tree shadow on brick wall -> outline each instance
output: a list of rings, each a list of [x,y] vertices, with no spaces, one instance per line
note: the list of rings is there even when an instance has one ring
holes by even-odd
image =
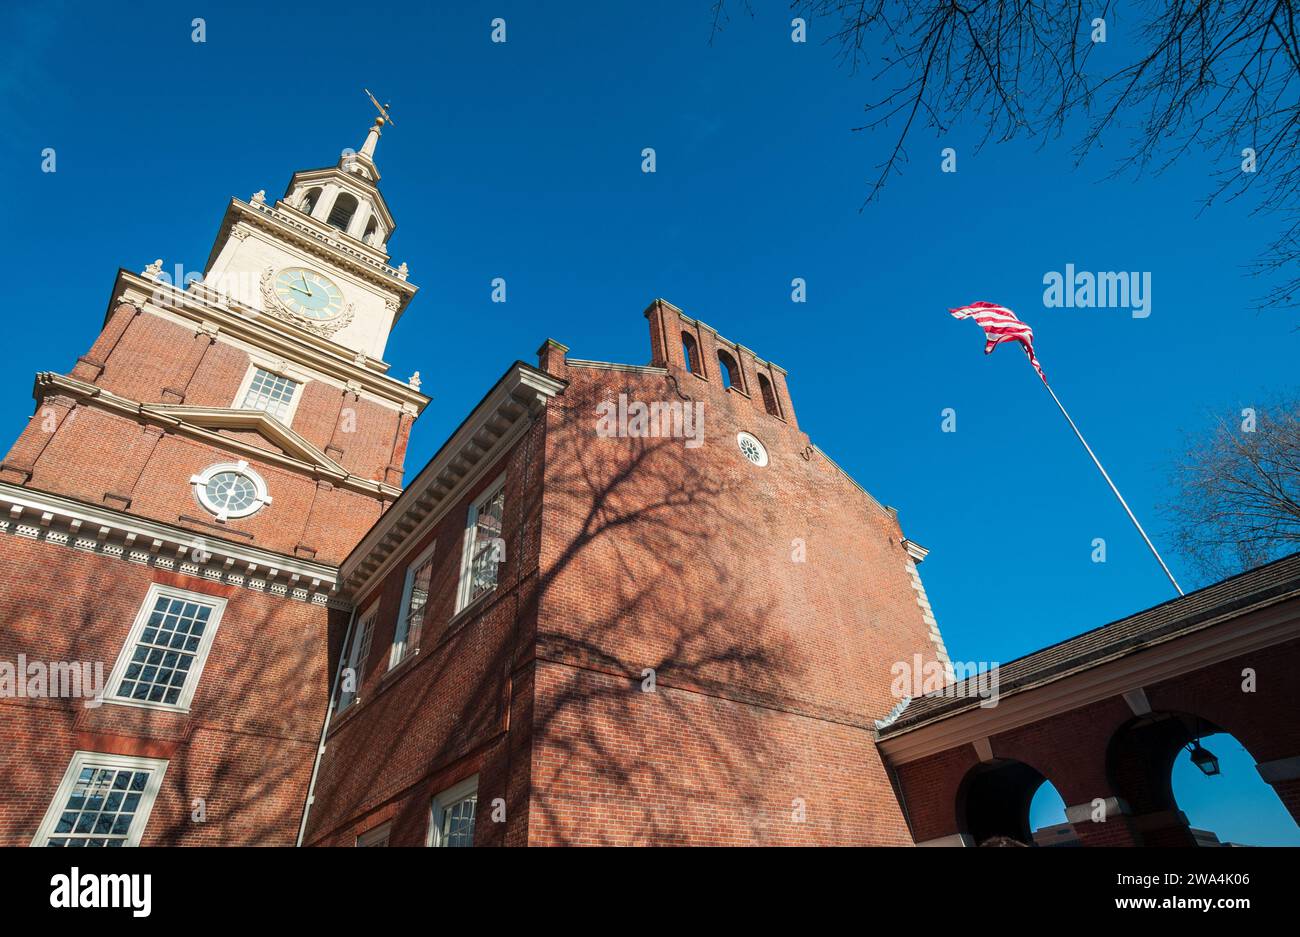
[[[761,842],[775,823],[790,823],[790,799],[810,793],[794,791],[774,805],[753,791],[755,768],[780,772],[775,752],[760,732],[734,732],[735,709],[782,695],[800,678],[786,631],[772,626],[773,599],[756,597],[754,584],[736,577],[725,561],[736,533],[750,526],[725,482],[711,478],[698,450],[685,448],[681,439],[599,439],[578,421],[548,443],[547,477],[524,480],[523,522],[509,535],[508,557],[528,557],[527,540],[537,541],[545,495],[546,529],[540,566],[515,570],[503,586],[515,591],[516,634],[498,644],[449,719],[458,728],[422,757],[426,774],[462,758],[500,734],[509,700],[504,687],[531,667],[536,646],[532,743],[545,746],[548,775],[505,789],[530,767],[515,763],[493,779],[481,778],[479,843],[504,842],[507,830],[488,827],[492,799],[507,799],[507,822],[529,811],[529,842],[691,842],[724,811],[735,828],[751,830],[750,841]],[[381,750],[338,766],[318,791],[319,822],[340,821],[403,793],[386,779],[386,764],[398,753]],[[420,691],[382,732],[395,749],[428,718],[441,682],[466,678],[443,646],[421,662]],[[552,691],[545,684],[552,670],[581,676]],[[672,747],[642,735],[652,725],[672,736]],[[429,791],[420,791],[412,811],[427,814]],[[654,692],[646,692],[646,670],[654,673]],[[414,814],[398,821],[419,825],[424,819]],[[330,831],[313,829],[309,839],[326,837]]]
[[[772,627],[775,599],[735,573],[735,546],[754,525],[727,482],[712,477],[702,453],[677,439],[583,439],[585,425],[568,425],[551,450],[567,456],[550,467],[547,483],[547,533],[556,538],[538,585],[543,609],[550,610],[538,630],[538,677],[532,739],[535,751],[529,823],[531,842],[562,843],[684,843],[735,839],[762,842],[773,825],[789,822],[794,791],[775,804],[758,793],[753,778],[766,767],[777,774],[776,752],[763,733],[736,731],[745,721],[736,710],[785,697],[800,676],[785,628]]]
[[[295,835],[323,708],[317,687],[300,687],[301,692],[277,706],[249,705],[249,701],[266,699],[269,679],[320,670],[320,647],[306,641],[283,641],[283,654],[267,665],[231,643],[240,633],[280,627],[301,627],[301,611],[288,626],[272,618],[236,629],[231,619],[222,622],[189,715],[105,703],[89,709],[81,699],[9,700],[0,717],[29,726],[41,768],[10,762],[25,755],[13,747],[0,755],[5,775],[31,774],[20,823],[29,839],[49,805],[73,750],[91,739],[97,751],[124,751],[134,748],[168,761],[163,787],[150,815],[143,842],[169,845],[216,844],[291,844]],[[144,595],[138,579],[121,575],[122,559],[77,554],[58,544],[40,543],[41,581],[62,582],[69,602],[34,603],[25,600],[12,579],[0,592],[4,615],[0,659],[13,660],[20,651],[31,660],[101,662],[106,684]],[[286,758],[290,746],[300,749],[300,757]],[[202,801],[202,821],[194,812]]]

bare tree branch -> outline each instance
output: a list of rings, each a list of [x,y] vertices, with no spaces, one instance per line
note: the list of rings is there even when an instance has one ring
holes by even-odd
[[[1109,59],[1117,46],[1139,49],[1124,63],[1090,74],[1095,19],[1105,20],[1112,41],[1119,24],[1110,0],[1086,5],[1080,0],[791,0],[792,13],[828,24],[827,39],[852,73],[865,68],[885,90],[865,106],[869,121],[854,130],[878,130],[896,124],[893,144],[862,204],[872,202],[907,160],[907,143],[920,126],[942,132],[964,117],[984,122],[982,144],[1018,136],[1061,135],[1077,115],[1089,122],[1074,151],[1080,161],[1112,134],[1127,133],[1132,141],[1114,171],[1162,171],[1187,154],[1212,153],[1222,162],[1204,206],[1254,193],[1253,214],[1282,213],[1282,233],[1265,246],[1250,272],[1270,279],[1259,307],[1292,307],[1300,293],[1300,109],[1300,43],[1292,0],[1137,0],[1126,7],[1126,31],[1140,41],[1107,45]],[[727,21],[726,0],[713,0],[714,36]]]
[[[1177,542],[1182,553],[1206,573],[1216,577],[1249,568],[1300,548],[1300,399],[1287,399],[1254,411],[1254,423],[1244,414],[1239,422],[1220,421],[1209,433],[1191,438],[1171,480],[1175,498],[1162,509],[1173,523]]]

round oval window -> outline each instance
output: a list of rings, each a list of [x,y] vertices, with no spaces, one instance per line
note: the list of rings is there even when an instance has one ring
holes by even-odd
[[[764,467],[769,463],[768,454],[762,443],[754,436],[746,432],[740,432],[737,437],[739,449],[746,459],[757,466]]]
[[[258,498],[254,484],[247,476],[233,472],[223,472],[211,477],[205,486],[206,501],[212,506],[229,514],[236,514],[250,508]]]
[[[237,463],[226,463],[210,466],[207,470],[190,478],[197,499],[203,507],[222,521],[249,516],[272,502],[265,481],[245,462],[241,461]]]

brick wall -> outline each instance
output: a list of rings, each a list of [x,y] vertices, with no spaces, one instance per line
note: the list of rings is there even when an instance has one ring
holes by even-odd
[[[512,755],[512,748],[526,738],[531,679],[526,672],[527,642],[534,610],[540,505],[538,482],[544,424],[539,420],[426,531],[415,535],[389,573],[355,603],[362,612],[380,604],[370,653],[361,666],[357,701],[335,718],[328,737],[310,820],[308,843],[352,845],[358,834],[392,818],[392,844],[421,844],[426,840],[431,797],[478,773],[480,821],[475,834],[479,844],[525,839],[527,819],[527,784],[514,779],[528,774],[528,751]],[[507,552],[496,589],[458,615],[455,606],[469,505],[504,472],[507,479],[503,531]],[[417,652],[390,671],[388,665],[404,589],[407,565],[433,544],[431,589]],[[492,800],[507,800],[507,823],[489,823]]]
[[[558,345],[543,350],[545,368],[570,384],[507,458],[507,562],[501,587],[480,613],[452,620],[466,511],[473,496],[501,470],[494,467],[428,532],[411,535],[403,560],[357,606],[379,601],[379,619],[357,702],[332,727],[310,822],[310,842],[342,845],[391,818],[393,843],[424,842],[432,796],[472,774],[479,774],[478,843],[910,843],[907,829],[873,742],[873,721],[891,710],[890,666],[917,653],[932,661],[935,649],[909,576],[897,520],[812,449],[797,426],[783,373],[733,345],[743,377],[731,391],[718,381],[715,336],[699,332],[709,366],[692,375],[681,360],[678,324],[665,304],[651,320],[653,354],[670,372],[569,367]],[[621,393],[638,400],[705,403],[704,445],[688,449],[681,439],[599,438],[594,406]],[[385,675],[408,560],[437,543],[431,602],[418,658]],[[739,430],[755,433],[771,453],[768,468],[751,466],[735,446]],[[770,416],[756,390],[760,371],[772,379],[782,416]],[[656,693],[641,692],[644,669],[655,670]],[[506,823],[489,820],[496,799],[505,802]]]
[[[143,844],[293,844],[328,693],[325,645],[331,612],[325,608],[6,534],[0,537],[0,563],[7,573],[0,587],[0,660],[16,663],[19,652],[40,661],[102,661],[107,679],[152,582],[228,598],[228,602],[188,714],[108,704],[88,709],[78,700],[0,698],[0,772],[7,778],[6,795],[0,803],[0,845],[28,845],[76,749],[169,759],[164,782],[145,833]],[[205,800],[206,822],[192,821],[195,797]]]
[[[288,466],[149,424],[61,395],[39,399],[33,417],[6,459],[0,479],[110,507],[192,530],[199,536],[213,536],[329,563],[339,563],[383,512],[384,499],[317,480],[308,468]],[[200,354],[192,379],[177,378],[177,358],[191,351],[197,337],[189,328],[121,305],[105,332],[115,325],[122,335],[107,348],[95,347],[104,357],[102,370],[78,363],[82,378],[94,378],[100,387],[130,399],[153,403],[167,401],[167,389],[183,384],[185,405],[230,408],[251,361],[244,350],[199,334]],[[305,384],[292,428],[360,478],[399,483],[411,418],[400,419],[397,411],[318,381]],[[199,503],[188,480],[214,463],[244,460],[266,480],[273,502],[253,515],[218,523]],[[275,442],[253,430],[220,430],[217,435],[281,456],[285,451]]]
[[[235,399],[252,361],[245,350],[219,337],[216,342],[184,326],[148,312],[136,312],[132,306],[121,306],[115,316],[123,316],[128,323],[115,343],[103,350],[103,371],[96,376],[93,370],[72,373],[130,400],[208,407],[239,406]],[[334,441],[339,450],[330,454],[350,472],[366,479],[382,479],[392,456],[399,428],[399,411],[368,399],[359,399],[324,381],[308,381],[302,391],[302,398],[294,415],[292,428],[323,452]],[[335,432],[343,405],[355,409],[355,431],[341,434]],[[165,393],[166,389],[184,390],[183,401]],[[196,343],[202,356],[194,356]]]
[[[873,723],[896,703],[889,692],[890,666],[917,653],[932,661],[935,651],[909,578],[897,520],[816,451],[797,427],[784,375],[658,302],[648,312],[654,358],[669,374],[572,366],[550,358],[552,370],[571,384],[549,408],[538,655],[549,663],[539,670],[534,730],[532,842],[910,843],[910,838],[873,743]],[[622,395],[631,400],[704,404],[704,444],[690,449],[681,438],[598,438],[596,405]],[[761,439],[771,464],[761,469],[744,459],[736,444],[740,430]],[[738,356],[745,386],[722,387],[717,347]],[[701,347],[702,374],[687,370],[680,346],[683,330],[691,330]],[[755,385],[758,372],[772,376],[782,416],[769,416]],[[656,692],[642,692],[644,670],[655,671]],[[796,799],[805,803],[806,821],[793,822]]]

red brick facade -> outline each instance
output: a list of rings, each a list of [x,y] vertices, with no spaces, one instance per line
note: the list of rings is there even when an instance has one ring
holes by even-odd
[[[333,612],[325,608],[12,536],[0,537],[0,562],[8,572],[2,595],[4,628],[0,630],[0,660],[82,661],[106,661],[111,668],[150,583],[157,582],[228,598],[229,603],[188,715],[107,704],[88,709],[80,699],[6,699],[0,702],[0,750],[9,789],[0,805],[0,844],[28,846],[75,750],[168,759],[166,778],[141,841],[145,845],[289,845],[295,841],[326,694],[325,638]]]
[[[34,385],[35,411],[0,467],[0,714],[0,768],[9,782],[0,806],[0,845],[30,845],[43,823],[65,821],[80,757],[145,759],[154,786],[128,839],[147,845],[293,845],[297,840],[331,690],[330,643],[347,629],[349,603],[337,593],[338,565],[399,495],[409,432],[427,399],[354,346],[377,347],[415,288],[382,252],[320,223],[313,228],[283,200],[272,210],[258,198],[230,208],[246,220],[223,223],[213,257],[237,255],[245,240],[285,267],[301,255],[346,283],[363,312],[340,308],[340,328],[363,315],[370,334],[349,344],[332,341],[330,327],[264,304],[260,309],[204,283],[176,289],[152,267],[140,275],[119,271],[101,333],[68,374],[40,373]],[[223,465],[264,484],[252,511],[221,511],[199,497],[204,475]],[[105,680],[99,700],[84,699],[17,676],[24,666],[59,668],[83,664]],[[178,661],[192,669],[173,697],[128,697],[124,675],[174,680]],[[159,587],[182,609],[209,606],[210,619],[188,639],[162,617]],[[256,368],[291,385],[282,407],[248,398]]]
[[[427,532],[402,544],[399,559],[358,597],[359,610],[379,601],[378,622],[357,701],[331,725],[308,827],[308,842],[344,845],[389,820],[393,844],[422,844],[428,835],[430,801],[439,791],[478,775],[477,844],[907,844],[912,841],[874,744],[874,723],[892,708],[887,676],[893,661],[936,653],[912,584],[897,518],[854,484],[799,432],[783,373],[661,301],[648,309],[653,361],[645,368],[566,361],[563,346],[548,342],[540,354],[545,371],[567,383],[504,455],[482,471]],[[497,589],[484,604],[453,615],[466,513],[474,496],[503,470],[506,478],[505,563]],[[631,400],[704,404],[703,445],[688,447],[682,438],[608,438],[596,434],[597,406],[624,393]],[[436,541],[435,569],[419,654],[387,673],[390,646],[401,606],[407,564]],[[759,438],[770,455],[765,468],[749,463],[736,444],[742,430]],[[730,390],[720,381],[718,348],[734,356],[740,373]],[[688,371],[682,349],[682,330],[694,334],[701,359]],[[757,381],[769,380],[778,414],[769,413]]]
[[[273,551],[306,555],[334,565],[343,559],[395,494],[360,493],[258,452],[285,457],[284,449],[255,429],[217,428],[202,436],[177,432],[163,420],[143,422],[127,410],[101,406],[99,390],[129,402],[219,408],[239,406],[235,398],[254,360],[238,347],[124,303],[111,315],[103,334],[122,333],[110,348],[97,341],[94,352],[103,355],[102,366],[91,367],[84,356],[69,377],[81,376],[89,388],[83,393],[38,380],[36,412],[0,467],[0,479],[92,503],[100,503],[188,529],[201,536],[233,536]],[[290,428],[359,479],[393,484],[389,466],[401,467],[412,422],[399,411],[320,381],[305,381]],[[216,527],[187,488],[190,477],[221,458],[247,460],[275,493],[274,503],[252,517]],[[193,376],[184,380],[176,375],[176,359],[197,348],[192,364]],[[215,435],[243,444],[240,450],[222,450]]]

